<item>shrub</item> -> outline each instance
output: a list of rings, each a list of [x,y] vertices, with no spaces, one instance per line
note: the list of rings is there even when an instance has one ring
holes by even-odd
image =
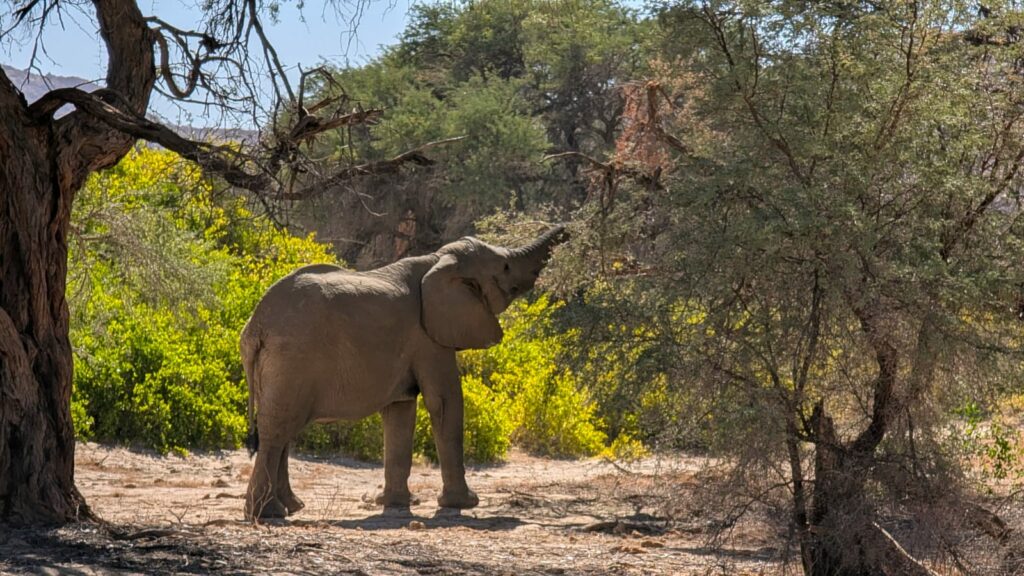
[[[576,345],[578,334],[573,331],[558,332],[554,327],[553,315],[562,306],[543,295],[532,302],[516,301],[502,317],[505,336],[502,343],[489,349],[462,353],[463,387],[472,389],[477,379],[500,400],[494,403],[506,412],[514,442],[533,453],[552,456],[571,457],[594,455],[604,447],[607,439],[586,388],[570,369],[560,366],[561,359]]]
[[[75,359],[74,393],[72,411],[78,437],[146,446],[165,452],[199,448],[238,447],[245,436],[247,391],[238,350],[239,333],[261,295],[274,280],[303,264],[336,260],[312,236],[297,238],[248,212],[239,198],[215,198],[211,185],[200,177],[195,167],[169,152],[138,148],[113,169],[93,176],[79,195],[73,218],[78,233],[72,245],[68,288]]]
[[[350,457],[370,461],[381,461],[383,457],[383,433],[381,414],[374,414],[369,417],[356,421],[342,421],[325,424],[313,424],[304,431],[296,441],[295,445],[298,450],[321,455],[343,454]]]

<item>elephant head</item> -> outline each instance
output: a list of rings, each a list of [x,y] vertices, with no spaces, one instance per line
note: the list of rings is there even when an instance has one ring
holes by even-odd
[[[485,348],[501,342],[503,334],[496,316],[508,307],[513,299],[532,289],[554,246],[568,239],[563,225],[552,228],[526,246],[510,249],[490,245],[475,238],[467,237],[446,245],[436,252],[440,259],[423,277],[421,283],[422,323],[429,336],[440,345],[456,349]]]

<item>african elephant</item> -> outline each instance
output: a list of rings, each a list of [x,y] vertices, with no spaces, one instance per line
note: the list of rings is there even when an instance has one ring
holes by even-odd
[[[290,488],[288,473],[288,445],[308,423],[361,418],[381,411],[384,428],[385,485],[376,502],[385,506],[408,506],[412,498],[407,484],[411,466],[417,395],[422,394],[430,417],[444,484],[437,503],[442,507],[471,508],[480,502],[466,484],[463,457],[463,402],[456,356],[457,350],[487,348],[501,341],[503,333],[496,317],[517,297],[533,287],[553,248],[566,237],[563,226],[555,226],[527,246],[516,249],[496,247],[469,236],[446,245],[432,254],[406,258],[370,272],[355,272],[324,264],[302,267],[270,286],[242,331],[240,349],[249,388],[249,448],[257,454],[244,505],[246,517],[276,518],[297,512],[304,505]]]

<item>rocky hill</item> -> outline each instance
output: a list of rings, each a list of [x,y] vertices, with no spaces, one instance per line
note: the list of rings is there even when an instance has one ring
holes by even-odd
[[[63,76],[51,74],[40,75],[32,71],[20,69],[9,65],[3,64],[3,71],[17,88],[21,90],[28,102],[32,102],[38,99],[46,93],[54,89],[74,87],[90,92],[94,91],[102,87],[100,83],[73,76]],[[206,139],[240,141],[252,141],[258,136],[256,131],[244,128],[206,127],[197,127],[177,124],[164,123],[185,137],[202,140]],[[58,111],[57,115],[61,116],[70,112],[72,106],[65,106]],[[154,121],[161,118],[153,117]]]
[[[89,92],[99,89],[101,86],[91,81],[82,78],[71,76],[62,76],[51,74],[40,75],[30,71],[20,69],[7,65],[2,65],[4,72],[16,87],[20,89],[28,102],[33,102],[49,91],[60,88],[76,87]],[[59,111],[58,116],[70,112],[70,107],[66,106]]]

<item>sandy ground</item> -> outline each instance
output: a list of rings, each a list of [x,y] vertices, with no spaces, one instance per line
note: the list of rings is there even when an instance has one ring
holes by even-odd
[[[467,480],[482,499],[478,508],[460,513],[436,508],[441,476],[436,466],[414,465],[410,485],[419,502],[407,512],[387,512],[368,502],[382,485],[382,467],[344,459],[293,458],[291,472],[294,490],[306,503],[306,508],[286,521],[257,525],[242,522],[243,497],[252,462],[244,451],[233,451],[178,457],[84,444],[78,447],[76,481],[93,510],[111,526],[82,524],[50,531],[0,531],[0,572],[90,574],[215,573],[232,574],[596,574],[651,575],[780,573],[786,549],[785,535],[768,523],[749,521],[728,527],[729,541],[714,538],[723,531],[688,494],[699,487],[699,459],[651,459],[624,467],[600,460],[556,461],[515,454],[502,466],[471,468]]]

